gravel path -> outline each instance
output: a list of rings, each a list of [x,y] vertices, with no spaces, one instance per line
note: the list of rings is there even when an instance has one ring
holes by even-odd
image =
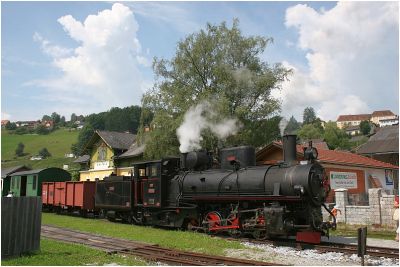
[[[337,266],[360,265],[362,260],[356,255],[348,255],[341,253],[334,252],[320,253],[315,250],[306,250],[300,251],[293,248],[285,247],[276,247],[266,244],[254,244],[246,242],[242,243],[249,249],[237,250],[226,250],[228,257],[234,257],[272,262],[279,264],[302,266]],[[367,255],[365,258],[365,265],[372,265],[399,266],[399,260],[383,258],[378,259],[376,258],[371,258]]]

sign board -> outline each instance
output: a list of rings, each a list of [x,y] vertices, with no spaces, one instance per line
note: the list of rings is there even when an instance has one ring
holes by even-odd
[[[385,170],[385,177],[386,185],[393,185],[393,171],[391,170]]]
[[[331,171],[330,174],[330,185],[332,189],[346,188],[347,189],[356,189],[357,187],[357,174],[352,172],[335,172]]]
[[[97,161],[99,162],[95,162],[94,165],[94,169],[97,170],[101,170],[108,169],[109,167],[109,161]]]

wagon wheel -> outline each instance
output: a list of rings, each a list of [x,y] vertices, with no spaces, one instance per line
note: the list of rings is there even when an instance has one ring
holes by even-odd
[[[239,218],[235,215],[237,214],[230,214],[227,218],[227,226],[239,226]],[[229,229],[228,232],[230,236],[234,238],[238,238],[242,236],[242,231],[238,228],[236,229]]]
[[[262,229],[256,229],[258,230],[254,230],[253,233],[252,232],[254,238],[258,240],[264,240],[268,238],[268,236],[266,230]]]
[[[210,230],[210,228],[215,228],[221,226],[221,221],[222,217],[221,216],[218,212],[214,211],[213,212],[209,212],[205,217],[204,221],[203,222],[204,225],[206,230],[205,230],[207,234],[212,234],[216,232],[216,230]]]

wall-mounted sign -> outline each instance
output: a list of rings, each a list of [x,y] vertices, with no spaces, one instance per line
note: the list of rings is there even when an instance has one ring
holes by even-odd
[[[330,174],[330,185],[332,189],[346,188],[347,189],[356,189],[357,187],[357,174],[352,172],[335,172],[331,171]]]
[[[108,169],[109,167],[109,161],[97,161],[99,162],[94,162],[94,168],[95,170],[99,170]]]
[[[385,177],[386,185],[393,185],[393,171],[391,170],[385,170]]]

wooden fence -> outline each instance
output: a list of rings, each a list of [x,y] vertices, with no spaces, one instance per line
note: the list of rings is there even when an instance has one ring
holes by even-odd
[[[1,206],[1,256],[4,258],[15,256],[19,256],[23,253],[34,251],[40,249],[41,214],[42,202],[40,197],[2,197]]]

